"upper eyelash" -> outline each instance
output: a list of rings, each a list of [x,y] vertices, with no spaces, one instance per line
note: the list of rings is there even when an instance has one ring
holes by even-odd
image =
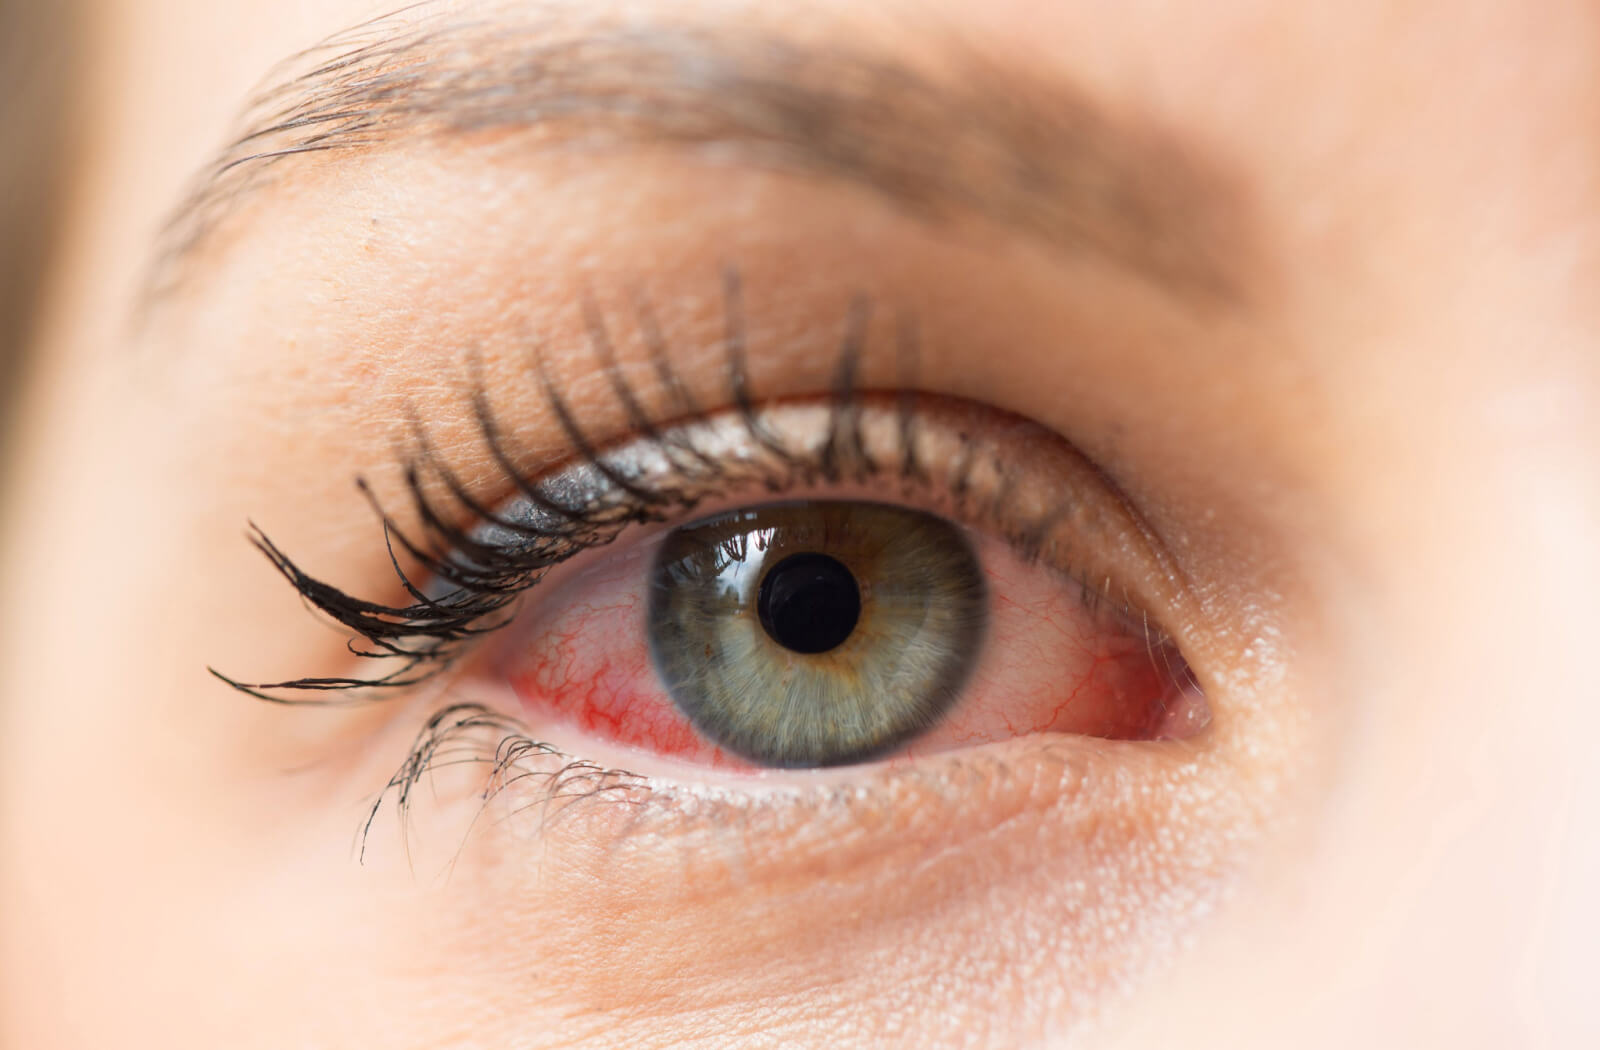
[[[574,504],[553,488],[551,479],[529,480],[514,466],[481,379],[474,375],[470,399],[481,440],[510,485],[547,519],[536,525],[504,519],[477,501],[433,449],[423,424],[413,419],[414,451],[404,468],[405,487],[422,534],[416,538],[400,527],[363,478],[356,482],[378,516],[393,571],[411,601],[403,606],[366,601],[306,573],[252,521],[249,539],[310,606],[352,632],[349,652],[364,659],[395,662],[391,671],[370,677],[305,677],[266,683],[244,682],[211,667],[209,672],[236,690],[273,703],[327,703],[326,693],[386,694],[422,684],[450,667],[472,640],[509,623],[508,607],[557,564],[615,539],[629,526],[666,520],[668,513],[688,511],[713,493],[687,494],[674,480],[733,482],[724,466],[696,448],[682,433],[668,437],[646,410],[620,368],[600,309],[587,293],[581,305],[591,348],[636,439],[652,443],[674,474],[653,486],[625,475],[583,431],[540,358],[534,362],[543,395],[572,449],[574,462],[596,472],[607,486]],[[753,442],[764,451],[754,475],[736,479],[775,491],[818,477],[835,483],[850,466],[860,481],[886,469],[915,480],[923,471],[915,456],[917,329],[904,320],[899,327],[897,405],[902,451],[897,463],[877,463],[865,450],[860,431],[859,375],[872,304],[862,295],[851,300],[832,382],[826,439],[815,453],[790,447],[763,425],[748,373],[741,278],[729,267],[723,276],[727,397]],[[677,415],[691,419],[702,414],[671,364],[669,348],[646,298],[635,295],[634,310],[656,374]],[[521,545],[489,546],[451,521],[425,487],[429,476],[473,519],[527,539]],[[401,564],[401,551],[452,591],[431,598]]]

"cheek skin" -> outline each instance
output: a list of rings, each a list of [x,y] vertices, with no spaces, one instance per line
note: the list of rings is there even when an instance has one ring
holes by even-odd
[[[1186,686],[1182,659],[1167,643],[1134,634],[1123,620],[1105,609],[1090,609],[1079,587],[1045,566],[1022,561],[1003,542],[983,539],[978,545],[991,590],[988,637],[959,703],[941,723],[906,746],[891,762],[1037,733],[1062,733],[1128,741],[1191,736],[1206,724],[1205,699]],[[643,593],[649,567],[645,552],[636,549],[604,553],[593,568],[541,584],[497,662],[497,672],[515,695],[534,734],[580,756],[597,758],[611,747],[726,771],[753,771],[756,767],[704,740],[664,693],[649,655]],[[617,756],[624,765],[637,757]]]

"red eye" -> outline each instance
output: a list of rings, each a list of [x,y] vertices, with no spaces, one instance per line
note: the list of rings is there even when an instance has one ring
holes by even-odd
[[[1174,645],[1055,569],[1026,559],[1008,541],[970,534],[943,518],[912,508],[864,501],[809,501],[754,506],[707,518],[558,569],[542,583],[496,664],[540,739],[566,736],[717,768],[810,767],[925,754],[1031,734],[1062,733],[1131,740],[1187,737],[1203,728],[1210,714]]]

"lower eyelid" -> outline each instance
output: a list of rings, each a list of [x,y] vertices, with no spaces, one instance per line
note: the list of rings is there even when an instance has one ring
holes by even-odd
[[[759,845],[762,851],[740,859],[743,875],[752,879],[785,873],[792,858],[758,840],[768,834],[782,834],[793,853],[827,850],[829,867],[843,868],[879,857],[888,840],[845,848],[865,825],[887,835],[920,827],[927,837],[913,847],[930,850],[1026,814],[1088,816],[1123,807],[1136,810],[1152,791],[1170,791],[1171,804],[1182,807],[1194,799],[1188,786],[1215,776],[1223,763],[1214,747],[1197,742],[1124,741],[1063,734],[1020,736],[902,761],[809,770],[755,770],[720,776],[701,767],[663,765],[650,773],[624,769],[550,741],[522,718],[497,710],[501,699],[484,679],[467,677],[449,687],[450,705],[437,710],[410,750],[442,756],[434,766],[418,765],[393,780],[371,810],[376,818],[388,804],[403,802],[397,825],[408,852],[419,846],[410,823],[421,805],[507,818],[493,825],[515,840],[555,847],[568,839],[610,851],[640,848],[632,839],[672,841],[691,862],[703,844],[714,841],[716,857]],[[364,857],[379,863],[394,846],[375,819],[363,843]],[[473,843],[449,836],[430,844],[446,857],[470,855]],[[531,828],[516,819],[531,809],[539,813]],[[400,794],[417,792],[426,781],[426,794],[401,801]],[[483,847],[497,851],[506,844],[489,841]]]

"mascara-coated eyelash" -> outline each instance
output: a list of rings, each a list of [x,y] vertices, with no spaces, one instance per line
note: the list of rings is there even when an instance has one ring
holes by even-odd
[[[831,414],[826,442],[805,451],[792,446],[766,426],[748,375],[742,285],[736,269],[724,273],[726,395],[749,438],[766,455],[747,462],[739,475],[686,437],[682,428],[668,428],[648,412],[619,367],[606,324],[591,295],[581,301],[590,345],[633,434],[654,448],[668,469],[650,479],[614,458],[585,432],[540,358],[533,362],[541,390],[570,447],[573,468],[530,481],[516,466],[482,380],[476,378],[469,401],[483,445],[515,494],[531,509],[515,521],[502,517],[473,495],[435,451],[421,423],[413,425],[414,449],[402,471],[420,533],[412,535],[381,505],[364,479],[356,480],[382,525],[389,561],[409,602],[397,605],[365,600],[306,573],[252,521],[249,538],[308,604],[352,633],[349,649],[356,657],[390,664],[389,671],[371,676],[310,677],[248,684],[211,667],[212,674],[240,692],[275,703],[326,702],[316,694],[345,693],[369,697],[418,685],[447,669],[470,641],[508,623],[507,608],[551,568],[589,549],[609,543],[632,525],[669,520],[728,487],[757,485],[774,492],[816,480],[837,481],[847,472],[858,481],[890,470],[910,479],[922,473],[914,451],[919,394],[915,391],[916,343],[914,326],[902,323],[897,351],[901,382],[894,394],[903,452],[891,463],[867,456],[860,439],[858,377],[871,308],[859,295],[850,303],[829,399]],[[669,347],[647,301],[637,300],[637,321],[673,419],[694,419],[704,414],[671,363]],[[402,551],[429,576],[419,584],[401,564]],[[453,507],[447,509],[429,490],[430,484],[442,487]],[[480,525],[472,531],[453,523],[461,511]],[[498,542],[485,541],[486,529],[496,533]]]

